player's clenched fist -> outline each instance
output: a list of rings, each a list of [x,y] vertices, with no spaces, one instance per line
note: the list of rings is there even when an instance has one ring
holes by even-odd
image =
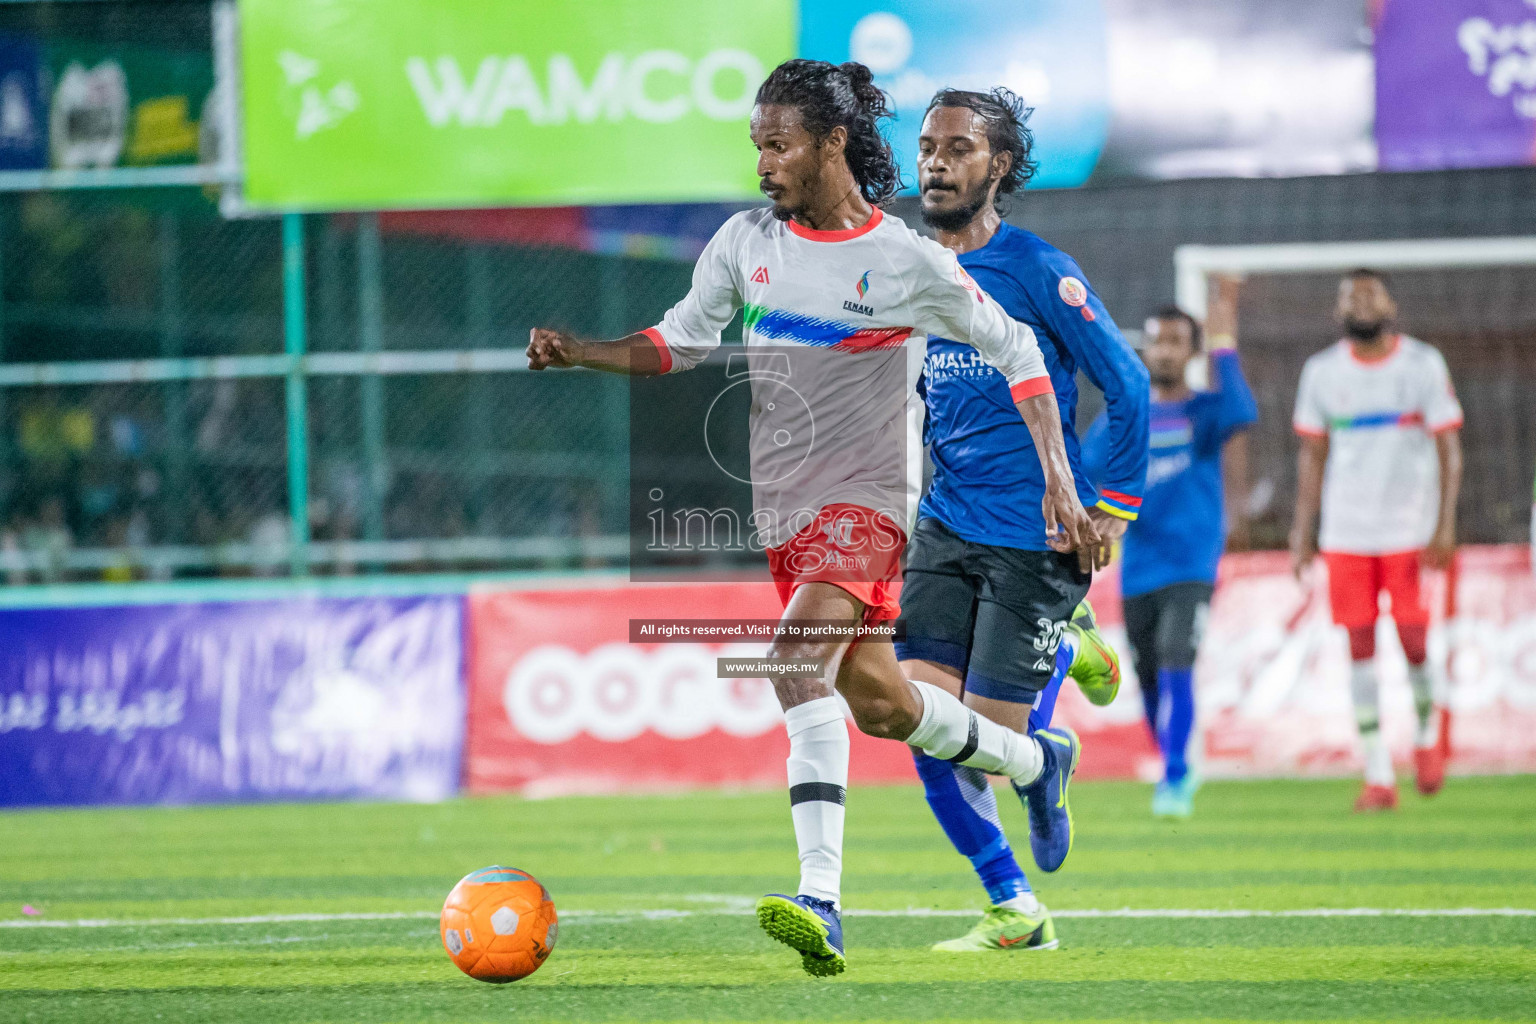
[[[533,328],[530,332],[530,340],[527,350],[529,370],[541,370],[549,367],[568,368],[579,365],[581,357],[581,344],[571,336],[561,331],[543,328]]]

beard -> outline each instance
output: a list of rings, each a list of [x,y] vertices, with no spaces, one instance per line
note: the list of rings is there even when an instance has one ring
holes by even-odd
[[[960,230],[970,224],[987,203],[990,186],[990,182],[984,182],[967,193],[960,193],[960,204],[949,210],[930,209],[926,204],[920,204],[920,217],[926,225],[937,230],[948,231]]]
[[[1156,386],[1166,388],[1174,388],[1186,382],[1183,374],[1165,370],[1148,370],[1151,383]]]
[[[793,205],[786,203],[784,197],[787,191],[783,191],[777,199],[768,193],[765,183],[761,183],[760,190],[772,203],[771,211],[774,218],[782,222],[786,222],[805,211],[805,204]],[[816,194],[812,182],[801,180],[799,184],[799,195],[804,196]]]
[[[1385,329],[1387,323],[1386,319],[1364,320],[1346,316],[1343,323],[1345,334],[1353,340],[1364,342],[1370,342],[1378,339]]]

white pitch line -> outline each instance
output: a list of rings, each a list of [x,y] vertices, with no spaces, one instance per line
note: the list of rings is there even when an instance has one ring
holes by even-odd
[[[1412,917],[1417,918],[1495,917],[1536,918],[1536,908],[1308,908],[1287,910],[1170,908],[1145,909],[1139,908],[1055,910],[1052,916],[1064,919],[1235,919]],[[381,913],[308,913],[198,918],[107,919],[50,920],[46,919],[0,920],[0,928],[128,928],[194,926],[218,926],[291,923],[436,919],[440,914],[432,911]],[[750,912],[734,909],[710,909],[698,910],[656,909],[632,911],[569,910],[560,915],[565,919],[618,922],[717,916],[748,916]],[[850,917],[922,918],[972,917],[977,913],[974,909],[911,908],[891,910],[851,908],[844,913]]]

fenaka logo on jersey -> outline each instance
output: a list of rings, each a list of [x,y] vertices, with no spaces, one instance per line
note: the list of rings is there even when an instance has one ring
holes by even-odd
[[[855,290],[860,302],[845,300],[843,307],[846,310],[868,316],[874,316],[874,311],[872,307],[862,302],[869,289],[869,280],[872,270],[866,270],[855,285]]]

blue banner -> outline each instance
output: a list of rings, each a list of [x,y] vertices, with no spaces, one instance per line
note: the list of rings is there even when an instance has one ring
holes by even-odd
[[[462,597],[326,599],[6,611],[0,614],[0,805],[159,803],[346,797],[427,800],[446,798],[458,789],[463,730]]]
[[[827,0],[801,4],[800,55],[836,63],[857,59],[875,72],[875,82],[894,99],[896,120],[892,141],[910,192],[915,190],[917,141],[926,106],[939,88],[952,87],[984,92],[1005,85],[1035,109],[1030,121],[1040,168],[1033,187],[1063,187],[1083,184],[1093,171],[1110,130],[1110,100],[1106,14],[1098,0],[969,0],[962,7],[922,0]]]

